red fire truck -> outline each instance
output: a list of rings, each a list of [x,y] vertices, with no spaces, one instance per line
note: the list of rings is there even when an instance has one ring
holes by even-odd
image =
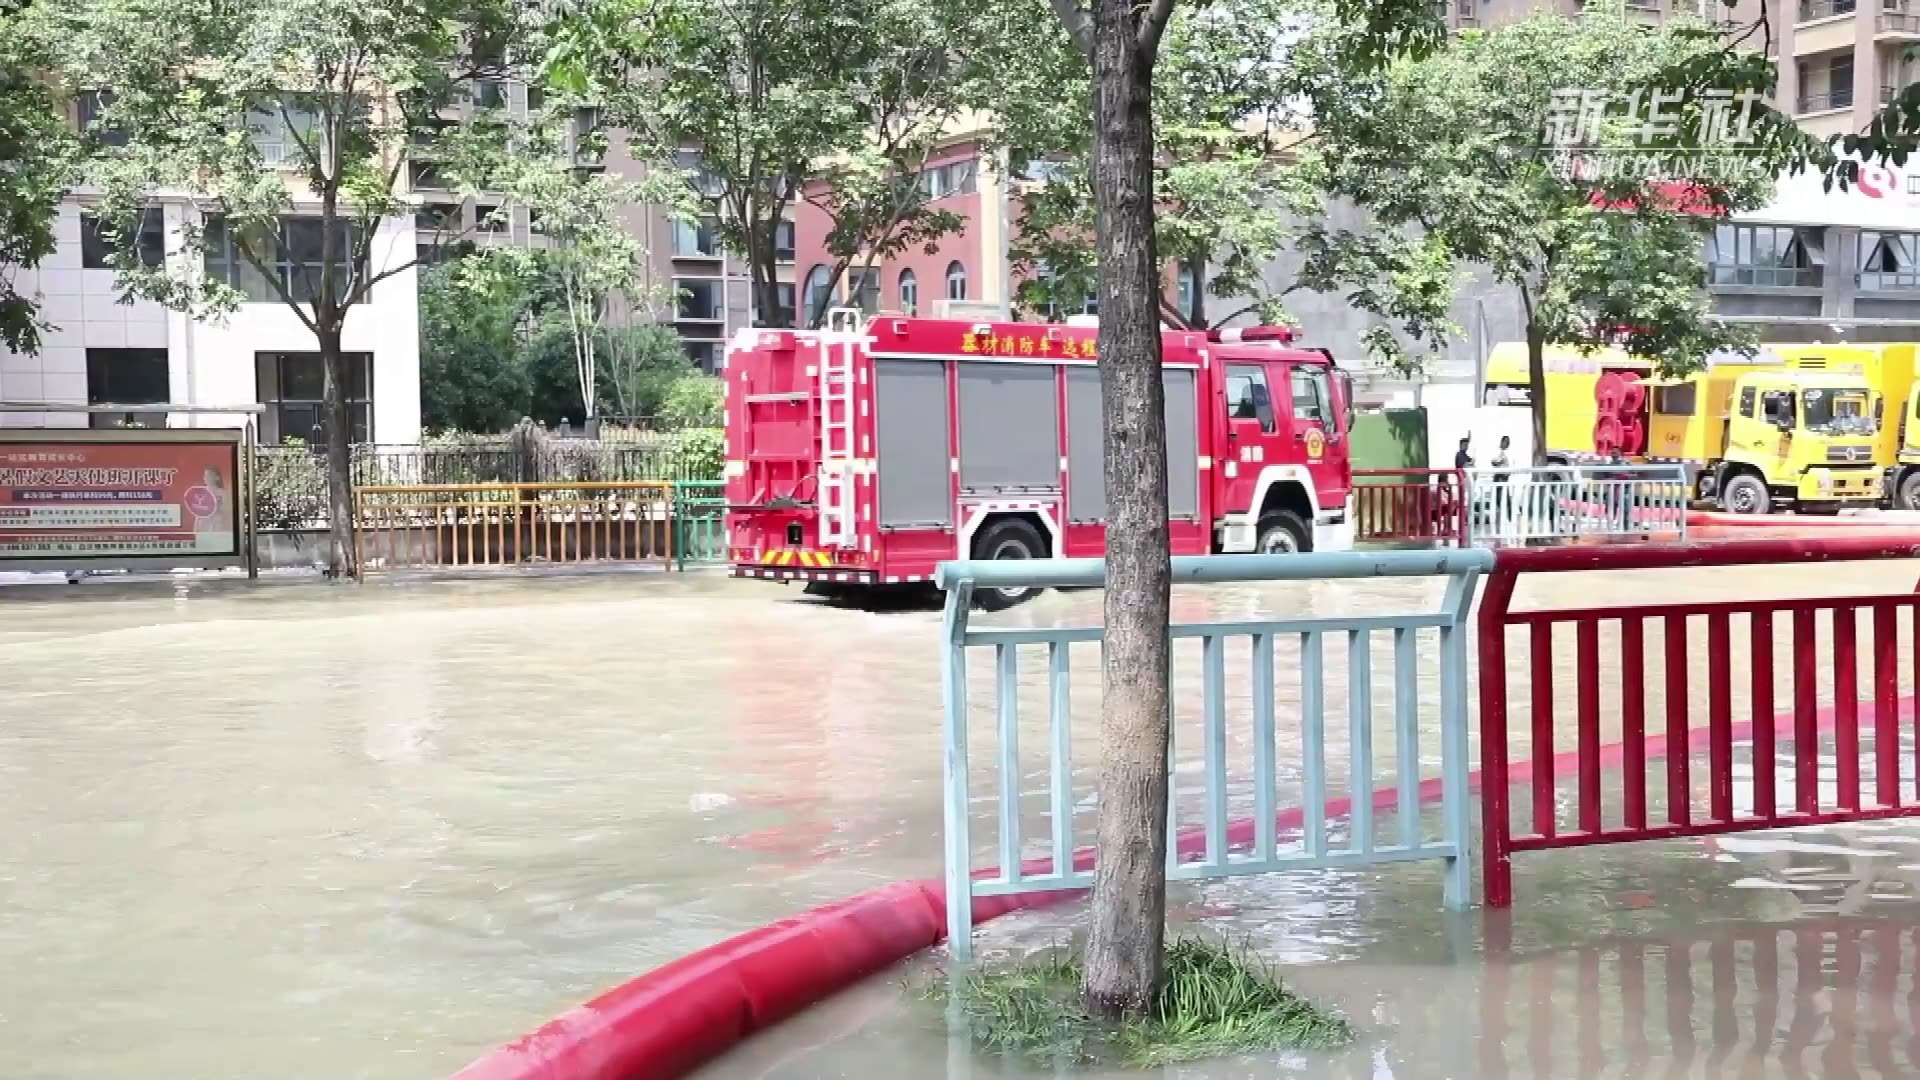
[[[745,329],[730,344],[724,373],[729,554],[733,575],[817,583],[829,590],[929,581],[942,560],[1098,556],[1103,550],[1105,509],[1102,400],[1095,327],[924,319],[883,315],[866,321],[838,311],[828,330]],[[1328,549],[1348,546],[1350,382],[1325,350],[1296,349],[1286,327],[1163,334],[1171,544],[1174,554]],[[1027,589],[980,594],[982,606],[1003,608],[1026,598]]]

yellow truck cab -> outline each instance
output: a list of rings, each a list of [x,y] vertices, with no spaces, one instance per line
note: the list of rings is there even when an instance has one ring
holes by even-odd
[[[1651,365],[1614,347],[1588,350],[1549,346],[1545,351],[1547,461],[1563,464],[1612,461],[1657,461],[1684,464],[1694,479],[1698,497],[1735,513],[1762,514],[1781,509],[1830,514],[1845,506],[1877,505],[1885,493],[1884,465],[1878,462],[1881,445],[1891,447],[1893,436],[1880,432],[1881,397],[1866,370],[1865,347],[1764,346],[1753,356],[1719,352],[1707,358],[1705,369],[1680,379],[1649,378]],[[1489,397],[1512,401],[1525,381],[1525,344],[1504,342],[1493,349],[1484,375]],[[1920,477],[1920,421],[1910,426],[1914,472]],[[1920,401],[1907,402],[1902,386],[1908,414],[1920,419]],[[1627,382],[1637,382],[1644,392],[1622,393]],[[1920,478],[1912,483],[1920,498]]]
[[[1741,370],[1732,365],[1710,369],[1688,379],[1654,386],[1651,404],[1650,453],[1700,463],[1699,494],[1733,513],[1765,514],[1779,507],[1814,513],[1832,513],[1844,506],[1875,506],[1883,495],[1882,469],[1874,462],[1877,396],[1861,375],[1828,371]]]

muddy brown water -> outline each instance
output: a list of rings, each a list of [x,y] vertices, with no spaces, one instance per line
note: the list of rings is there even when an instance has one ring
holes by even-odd
[[[874,612],[828,607],[764,583],[638,575],[365,585],[94,585],[0,591],[0,971],[0,1077],[436,1077],[599,991],[670,959],[814,904],[940,869],[940,714],[937,611]],[[1234,924],[1288,927],[1261,940],[1279,956],[1354,957],[1354,950],[1299,943],[1383,939],[1417,959],[1436,946],[1425,913],[1438,894],[1437,867],[1182,887],[1188,917],[1206,921],[1215,908],[1255,912]],[[1522,604],[1834,593],[1904,588],[1916,570],[1906,565],[1569,577],[1522,588]],[[1188,620],[1394,611],[1438,601],[1437,582],[1371,582],[1181,590],[1175,617]],[[1098,718],[1096,656],[1076,650],[1073,713],[1077,831],[1090,832]],[[811,1076],[945,1048],[874,1036],[829,1042],[881,1055],[776,1067],[778,1075]],[[1098,617],[1099,593],[1053,594],[991,622],[1066,626]],[[1328,646],[1329,767],[1346,769],[1344,643]],[[985,948],[1017,949],[1071,931],[1072,910],[985,932]],[[1023,656],[1023,742],[1045,745],[1041,653]],[[1197,806],[1198,707],[1181,695],[1182,815]],[[1432,643],[1422,641],[1422,774],[1437,770]],[[1029,837],[1045,834],[1044,760],[1023,757],[1023,813]],[[1247,805],[1245,697],[1230,696],[1235,813]],[[1380,783],[1391,783],[1390,695],[1380,677],[1374,719]],[[989,737],[974,746],[976,800],[996,790]],[[1298,679],[1284,646],[1280,658],[1283,740]],[[1198,687],[1199,648],[1181,646],[1176,685]],[[980,866],[992,862],[996,841],[984,802],[976,833]],[[977,681],[971,723],[992,730],[991,698]],[[1394,896],[1424,913],[1396,938]],[[1228,685],[1243,687],[1247,660],[1237,646],[1228,655]],[[1435,990],[1468,992],[1473,975],[1433,975]],[[1282,800],[1298,787],[1298,762],[1282,755]],[[1386,641],[1376,642],[1375,673],[1390,671]],[[1571,676],[1569,647],[1555,678]]]

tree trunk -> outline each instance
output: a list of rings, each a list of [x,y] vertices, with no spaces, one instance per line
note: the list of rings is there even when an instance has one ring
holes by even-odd
[[[1537,466],[1545,465],[1547,461],[1546,417],[1547,395],[1544,361],[1545,331],[1530,319],[1527,328],[1529,402],[1533,441],[1532,463]]]
[[[341,349],[341,328],[337,320],[319,323],[316,334],[324,370],[323,405],[327,443],[326,463],[329,516],[329,570],[335,580],[359,577],[357,553],[354,546],[351,468],[351,417],[347,401],[344,365]]]
[[[1138,1015],[1150,1005],[1159,985],[1164,937],[1168,749],[1170,564],[1167,513],[1167,462],[1159,324],[1160,283],[1155,252],[1150,97],[1153,56],[1139,45],[1131,0],[1094,0],[1092,49],[1095,200],[1100,302],[1099,343],[1105,426],[1105,477],[1109,508],[1103,665],[1102,764],[1099,779],[1096,871],[1082,995],[1087,1008],[1101,1016]]]

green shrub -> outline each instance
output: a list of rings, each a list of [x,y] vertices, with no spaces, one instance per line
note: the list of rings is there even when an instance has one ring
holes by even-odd
[[[659,419],[667,427],[673,429],[702,428],[718,428],[722,422],[722,384],[719,378],[694,373],[675,380],[668,389],[660,409]]]
[[[253,493],[256,528],[287,530],[325,525],[328,518],[325,460],[313,453],[297,438],[283,445],[257,447],[254,454]]]

